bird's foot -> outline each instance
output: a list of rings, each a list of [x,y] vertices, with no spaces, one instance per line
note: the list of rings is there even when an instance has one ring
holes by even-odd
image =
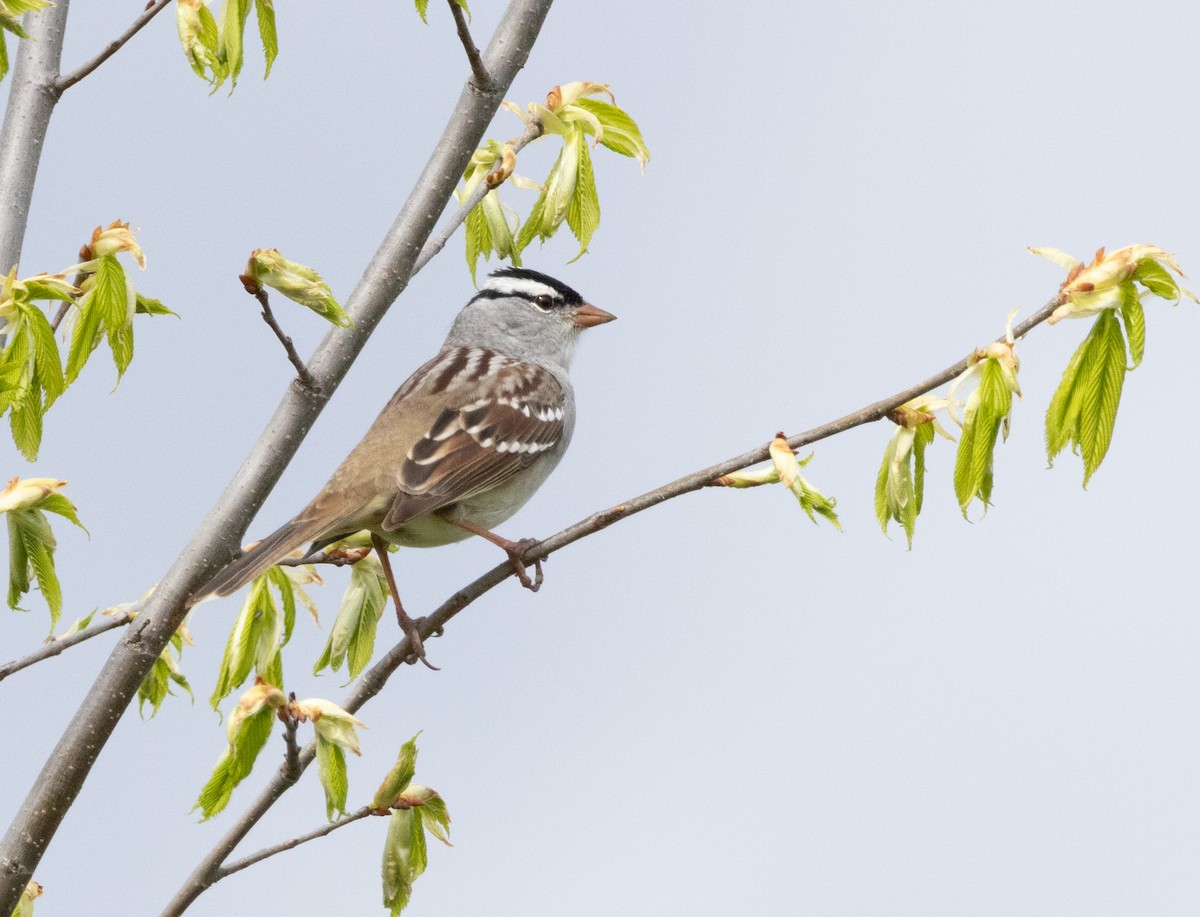
[[[439,667],[435,666],[428,661],[419,628],[424,619],[416,620],[411,618],[398,606],[397,611],[398,622],[402,632],[408,637],[411,652],[405,659],[406,663],[412,665],[420,662],[430,669],[439,672]]]
[[[533,592],[537,592],[544,580],[542,567],[543,557],[534,558],[534,577],[531,581],[522,557],[528,549],[539,543],[537,539],[525,538],[515,542],[510,542],[504,546],[514,573],[523,587]]]

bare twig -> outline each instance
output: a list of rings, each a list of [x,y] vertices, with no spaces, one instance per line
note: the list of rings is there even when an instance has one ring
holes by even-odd
[[[54,317],[50,322],[52,331],[57,331],[60,325],[73,303],[63,302],[60,305]]]
[[[58,78],[55,82],[55,90],[60,94],[89,75],[114,54],[164,8],[169,4],[172,0],[153,0],[122,34],[108,44],[94,57],[75,70]]]
[[[485,92],[494,91],[495,83],[486,68],[479,50],[474,43],[470,34],[466,19],[465,12],[456,0],[448,0],[459,38],[462,43],[473,73],[473,82],[476,87]]]
[[[285,728],[284,739],[286,748],[282,774],[293,782],[299,779],[302,772],[300,764],[300,751],[296,736],[299,724],[299,720],[288,712],[291,705],[280,708],[279,717],[284,723]],[[290,692],[289,701],[293,704],[296,700],[295,692]]]
[[[284,558],[276,562],[276,566],[296,567],[317,564],[329,565],[337,567],[352,565],[357,563],[370,553],[371,548],[341,548],[331,551],[320,551],[301,557]]]
[[[715,478],[766,460],[769,456],[767,444],[691,474],[618,505],[596,513],[528,548],[522,558],[527,562],[548,555],[621,520],[670,499],[707,487]],[[899,405],[950,382],[971,364],[970,355],[916,385],[845,416],[790,438],[792,449],[822,440],[857,426],[882,419]],[[276,775],[195,871],[190,882],[204,882],[195,895],[221,877],[221,863],[294,781]],[[451,596],[430,614],[416,621],[420,639],[425,640],[440,632],[446,623],[482,595],[513,575],[511,565],[505,560]],[[413,654],[412,642],[406,635],[361,676],[341,706],[353,714],[380,692],[392,674]],[[1048,318],[1059,304],[1057,297],[1014,328],[1014,335],[1019,338]],[[309,743],[300,753],[300,767],[305,770],[315,758],[315,743]],[[175,917],[183,911],[169,908],[162,917]]]
[[[47,643],[25,656],[0,666],[0,681],[17,672],[40,661],[57,656],[69,648],[99,635],[126,625],[136,617],[136,608],[123,613],[109,617],[80,631],[70,635]]]
[[[244,858],[235,861],[217,870],[215,882],[277,854],[294,848],[304,843],[327,835],[340,828],[374,814],[370,807],[364,807],[337,820],[306,833],[262,849]]]
[[[247,291],[257,299],[262,309],[262,317],[278,338],[285,349],[288,359],[296,369],[301,383],[304,387],[310,390],[316,390],[316,383],[312,375],[295,349],[292,339],[283,330],[275,318],[271,309],[267,292],[265,288],[259,286],[252,290],[248,286]]]

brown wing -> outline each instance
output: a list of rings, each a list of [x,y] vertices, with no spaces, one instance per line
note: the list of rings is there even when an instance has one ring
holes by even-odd
[[[408,451],[395,479],[400,491],[383,521],[384,530],[393,530],[414,518],[457,502],[504,483],[541,454],[555,447],[563,438],[565,397],[561,386],[551,373],[537,366],[492,354],[484,365],[485,377],[472,387],[471,399],[461,406],[444,409],[424,435]]]

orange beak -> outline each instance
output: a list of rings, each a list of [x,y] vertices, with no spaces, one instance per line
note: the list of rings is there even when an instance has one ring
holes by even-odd
[[[615,320],[616,316],[589,303],[585,303],[575,309],[572,320],[581,328],[589,328]]]

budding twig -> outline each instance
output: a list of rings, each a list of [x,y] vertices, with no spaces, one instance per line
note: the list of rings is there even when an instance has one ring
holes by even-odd
[[[289,360],[296,369],[301,383],[305,388],[316,391],[317,386],[314,378],[297,352],[291,339],[283,330],[275,318],[271,309],[266,289],[249,277],[243,275],[240,277],[247,292],[256,298],[262,309],[262,318],[274,332],[286,351]]]

